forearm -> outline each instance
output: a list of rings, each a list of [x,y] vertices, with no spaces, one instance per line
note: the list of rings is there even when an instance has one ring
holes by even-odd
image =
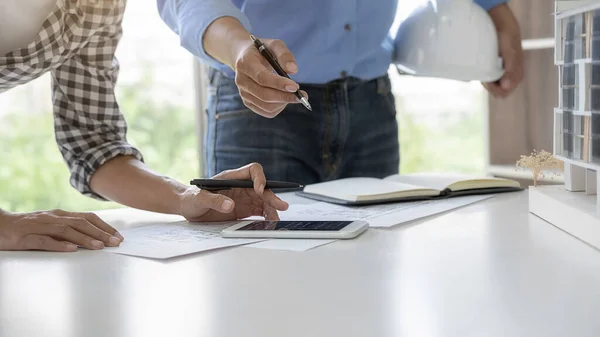
[[[227,65],[233,69],[236,59],[238,53],[244,45],[251,43],[249,37],[250,34],[238,20],[232,17],[221,17],[212,22],[208,27],[202,39],[203,47],[207,54],[222,63]]]
[[[92,176],[90,180],[90,187],[96,193],[105,198],[130,207],[161,213],[180,214],[179,208],[181,196],[188,187],[172,179],[160,175],[152,171],[136,158],[129,156],[119,156],[104,163]]]
[[[500,31],[512,34],[520,34],[520,30],[518,22],[508,4],[504,3],[494,7],[489,10],[489,14],[493,21],[497,31],[500,32]]]
[[[225,18],[232,20],[237,20],[237,24],[241,24],[245,31],[245,39],[249,39],[247,31],[251,30],[250,22],[241,10],[234,5],[231,0],[157,0],[159,13],[164,22],[180,37],[180,44],[186,49],[203,61],[212,66],[218,68],[224,63],[227,64],[231,62],[227,60],[229,57],[225,51],[214,50],[210,54],[204,47],[204,38],[207,34],[208,27],[219,21],[219,23],[212,28],[217,28],[217,35],[209,34],[209,36],[231,36],[232,31],[237,29],[236,22],[231,23],[226,21],[224,27],[220,19]],[[225,39],[214,42],[209,44],[214,48],[221,44],[230,41]],[[220,28],[224,28],[229,31],[222,35]]]

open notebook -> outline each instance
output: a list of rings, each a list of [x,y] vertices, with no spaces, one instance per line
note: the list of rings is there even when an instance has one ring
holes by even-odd
[[[496,193],[521,190],[520,184],[513,180],[489,177],[475,177],[453,174],[427,173],[419,173],[406,175],[393,175],[383,179],[371,178],[347,178],[305,186],[303,191],[297,193],[302,196],[317,200],[340,204],[352,204],[356,205],[373,204],[388,202],[422,200],[450,197],[454,196]]]

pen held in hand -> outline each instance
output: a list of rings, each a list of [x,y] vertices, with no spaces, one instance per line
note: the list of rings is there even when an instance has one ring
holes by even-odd
[[[257,38],[253,35],[250,35],[250,37],[253,42],[255,46],[258,50],[280,76],[290,79],[289,75],[286,73],[277,61],[276,58],[262,42]],[[310,111],[312,111],[312,108],[306,97],[301,94],[299,90],[294,93],[294,94],[306,108]]]
[[[191,185],[194,185],[201,189],[209,191],[217,191],[228,190],[234,188],[247,188],[251,189],[254,188],[254,184],[252,180],[236,180],[214,179],[195,179],[190,182]],[[265,187],[266,190],[275,189],[293,189],[298,190],[303,188],[303,185],[291,182],[277,181],[273,181],[267,180]]]

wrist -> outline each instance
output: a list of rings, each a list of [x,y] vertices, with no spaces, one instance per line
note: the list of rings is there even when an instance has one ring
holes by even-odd
[[[217,19],[208,26],[203,37],[203,46],[207,53],[219,61],[234,69],[236,60],[241,51],[247,47],[250,42],[250,34],[238,20],[232,17],[226,16]],[[222,42],[227,40],[227,44]]]
[[[167,200],[167,205],[165,205],[168,211],[168,213],[172,214],[181,215],[181,210],[185,193],[189,187],[174,179],[167,177],[163,177],[165,181],[170,188],[170,194],[168,198],[164,198]]]
[[[0,224],[2,224],[14,218],[17,214],[0,209]]]
[[[239,55],[246,49],[253,44],[250,40],[249,35],[236,33],[236,36],[231,38],[232,43],[231,43],[229,48],[227,61],[226,63],[231,69],[236,70],[236,63]]]

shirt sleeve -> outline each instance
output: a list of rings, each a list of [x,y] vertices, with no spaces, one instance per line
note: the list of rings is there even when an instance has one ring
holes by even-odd
[[[96,31],[87,44],[68,60],[52,72],[53,109],[55,118],[55,136],[59,149],[71,172],[70,181],[71,185],[83,194],[99,200],[106,200],[89,189],[89,182],[92,175],[99,167],[109,160],[120,155],[133,156],[142,161],[142,154],[126,141],[127,125],[116,101],[114,92],[119,66],[114,54],[122,32],[121,24],[123,11],[119,14],[107,18],[106,26]]]
[[[498,5],[509,2],[507,1],[509,0],[474,0],[474,1],[487,11]]]
[[[221,63],[207,54],[203,47],[202,39],[205,32],[209,25],[218,18],[228,16],[237,19],[249,31],[251,31],[250,23],[247,17],[229,0],[157,0],[159,14],[164,21],[173,31],[179,35],[181,45],[190,52],[209,65],[216,68],[221,67]]]

